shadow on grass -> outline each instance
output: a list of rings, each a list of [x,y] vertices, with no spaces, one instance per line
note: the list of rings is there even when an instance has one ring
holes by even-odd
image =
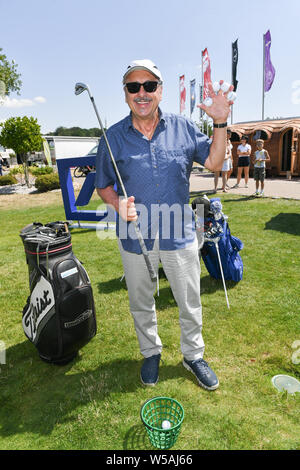
[[[101,294],[108,294],[122,290],[127,290],[125,279],[122,279],[122,275],[120,275],[120,277],[97,283],[98,292]]]
[[[171,289],[169,286],[163,287],[159,286],[159,296],[156,292],[155,299],[157,308],[160,309],[168,308],[176,305],[176,303]],[[99,282],[97,285],[98,291],[101,294],[110,294],[122,290],[127,290],[125,279],[122,280],[120,277],[103,282]],[[224,289],[223,284],[221,279],[218,280],[208,275],[201,278],[201,293],[211,294]],[[234,288],[237,283],[233,281],[227,280],[226,283],[226,287],[228,290]],[[159,270],[159,279],[166,279],[166,275],[165,277],[164,272],[161,267]]]
[[[123,450],[139,450],[141,449],[146,450],[152,450],[156,449],[151,445],[146,429],[142,423],[141,424],[132,426],[128,431],[125,436],[123,443]]]
[[[272,230],[279,231],[283,233],[288,233],[294,235],[300,235],[300,214],[296,213],[279,213],[274,217],[269,220],[265,225],[265,230]]]
[[[176,303],[174,298],[170,287],[163,287],[159,286],[159,293],[155,293],[155,300],[157,309],[161,310],[176,306]],[[122,278],[115,278],[104,282],[100,282],[97,284],[98,292],[101,294],[108,294],[115,293],[122,290],[127,290],[125,279],[119,280]]]
[[[207,195],[208,196],[212,195],[216,197],[220,198],[221,195],[225,197],[222,199],[222,203],[233,202],[243,202],[248,200],[252,200],[256,198],[255,195],[247,195],[231,199],[228,198],[228,192],[226,197],[224,194],[218,193],[217,193],[213,190],[200,190],[202,191],[198,191],[190,192],[190,198],[195,198],[195,197]],[[260,199],[263,200],[263,198]]]
[[[217,193],[212,189],[208,190],[203,190],[195,191],[191,191],[189,195],[190,195],[190,198],[194,198],[200,196],[209,195],[213,195],[217,196]]]
[[[100,282],[97,284],[99,293],[107,293],[107,294],[118,291],[123,289],[127,290],[127,288],[125,278],[123,273],[122,272],[118,278],[110,279],[109,280],[104,282]],[[166,277],[164,271],[162,267],[159,267],[159,279],[166,279]]]
[[[90,413],[90,407],[87,411],[83,408],[89,404],[101,412],[102,408],[113,399],[115,393],[127,393],[134,392],[143,387],[140,381],[140,369],[143,361],[118,358],[112,361],[99,361],[98,368],[81,372],[76,372],[76,364],[79,370],[80,356],[65,366],[57,366],[46,363],[39,359],[36,349],[28,340],[6,349],[6,365],[1,365],[0,380],[0,438],[8,438],[17,434],[30,433],[43,436],[51,434],[55,427],[79,422],[81,413]],[[184,376],[184,369],[182,365],[166,365],[162,364],[160,370],[160,381],[171,379]],[[134,430],[131,430],[126,438],[128,447],[133,438]]]
[[[246,195],[241,197],[232,199],[225,198],[222,202],[226,203],[229,202],[242,202],[255,199],[258,199],[258,198],[253,195]],[[262,198],[259,200],[263,200],[263,198]]]
[[[220,290],[224,290],[222,279],[216,280],[218,279],[215,279],[209,275],[208,275],[201,278],[201,282],[200,284],[201,290],[201,294],[205,293],[206,294],[210,294],[215,293],[215,292]],[[226,288],[228,290],[233,289],[237,284],[236,282],[229,280],[225,280]]]

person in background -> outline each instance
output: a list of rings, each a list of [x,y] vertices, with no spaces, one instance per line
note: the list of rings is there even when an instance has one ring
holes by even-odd
[[[230,151],[229,170],[227,171],[226,180],[226,186],[225,184],[226,189],[230,189],[230,187],[228,183],[230,178],[233,171],[233,163],[232,150],[233,146],[231,142],[231,137],[232,133],[230,129],[228,129],[227,132],[227,148],[229,153]]]
[[[256,185],[256,190],[255,195],[259,196],[264,196],[264,183],[266,171],[266,162],[270,161],[270,157],[268,151],[264,149],[264,142],[262,139],[258,139],[256,142],[257,149],[254,154],[253,162],[254,164],[254,178]],[[261,185],[261,189],[259,192],[259,182]]]
[[[1,153],[0,155],[0,176],[4,175],[3,174],[2,170],[3,160],[1,156]]]
[[[232,170],[232,145],[230,141],[231,131],[227,129],[227,136],[226,151],[223,166],[221,171],[222,181],[222,188],[223,192],[227,192],[227,189],[230,187],[227,183],[228,179],[228,175],[229,171],[231,175]],[[216,192],[217,191],[218,181],[220,175],[220,171],[216,171],[215,173],[214,171],[214,192]]]
[[[243,171],[244,171],[245,186],[247,189],[248,185],[249,175],[250,159],[251,151],[251,147],[248,143],[248,137],[244,135],[241,139],[241,144],[238,146],[237,150],[238,160],[238,168],[237,181],[233,188],[238,188],[241,180]]]

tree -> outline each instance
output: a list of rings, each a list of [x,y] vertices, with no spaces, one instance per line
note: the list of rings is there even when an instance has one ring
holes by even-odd
[[[28,157],[30,152],[39,151],[42,149],[43,140],[41,135],[40,126],[35,118],[26,116],[22,117],[14,117],[7,119],[4,123],[0,123],[0,128],[2,128],[0,136],[0,144],[4,147],[13,149],[16,154],[22,161],[24,168],[25,180],[28,187],[30,188],[28,172]]]
[[[92,128],[88,129],[77,127],[65,128],[67,127],[59,126],[54,132],[50,132],[46,135],[53,136],[66,136],[87,137],[101,137],[102,133],[102,131],[98,128]]]
[[[4,96],[9,96],[11,92],[17,92],[18,95],[22,86],[22,82],[20,79],[21,75],[17,71],[17,64],[12,60],[11,64],[7,59],[6,55],[2,53],[2,48],[0,48],[0,84],[2,81],[2,87],[4,87],[3,92]]]
[[[210,123],[206,123],[208,122],[205,120],[203,122],[202,132],[210,137],[211,137],[213,133],[213,129]],[[201,131],[201,123],[197,123],[197,125]]]

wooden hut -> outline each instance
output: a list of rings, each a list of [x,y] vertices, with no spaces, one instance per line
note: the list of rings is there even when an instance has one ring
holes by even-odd
[[[233,150],[234,172],[236,175],[238,158],[237,153],[237,148],[240,143],[241,137],[246,135],[249,139],[249,143],[252,148],[252,156],[256,149],[256,141],[258,138],[265,140],[264,147],[269,153],[271,160],[267,165],[267,176],[300,176],[300,117],[294,118],[280,119],[237,123],[228,127],[232,132],[231,141],[233,145]],[[251,161],[250,171],[254,169]]]

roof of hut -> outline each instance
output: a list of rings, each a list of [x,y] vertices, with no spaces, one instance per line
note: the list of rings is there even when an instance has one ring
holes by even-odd
[[[250,134],[258,130],[264,130],[270,139],[272,132],[280,132],[285,129],[293,127],[297,129],[300,134],[300,117],[292,117],[294,118],[289,118],[272,120],[254,121],[237,123],[229,126],[229,128],[232,132],[236,132],[240,136]]]

